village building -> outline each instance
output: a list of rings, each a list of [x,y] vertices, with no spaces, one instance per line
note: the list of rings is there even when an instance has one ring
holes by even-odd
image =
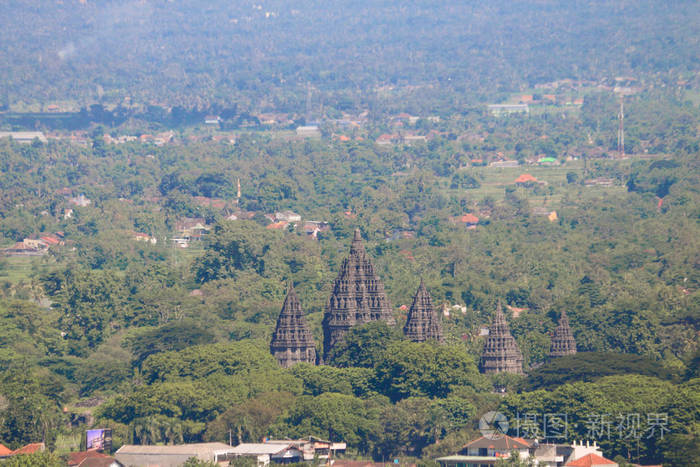
[[[588,187],[593,186],[614,186],[615,180],[611,178],[599,177],[598,178],[586,179],[583,184]]]
[[[521,185],[540,184],[541,182],[535,177],[530,174],[526,173],[524,173],[517,177],[515,181],[513,182],[517,185]]]
[[[318,233],[324,233],[330,231],[330,223],[323,221],[306,221],[303,226],[303,230],[306,235],[314,239],[318,239]]]
[[[224,443],[215,442],[211,443],[200,443],[163,446],[149,445],[124,445],[118,449],[114,456],[118,462],[126,466],[143,466],[176,467],[182,466],[187,460],[193,457],[201,461],[217,463],[233,459],[235,455],[233,447]]]
[[[489,162],[489,167],[504,168],[516,168],[520,165],[519,161],[515,160],[504,160],[500,161],[494,161],[490,163]]]
[[[421,143],[426,143],[427,141],[427,137],[423,135],[412,135],[408,134],[403,136],[403,141],[405,144],[410,145]]]
[[[13,246],[1,250],[4,256],[42,256],[48,254],[48,245],[41,240],[33,239],[25,239],[21,242],[16,242]]]
[[[176,221],[175,229],[182,239],[188,240],[199,240],[211,230],[211,227],[206,224],[206,220],[203,218],[183,218]]]
[[[428,340],[443,341],[443,334],[441,325],[438,314],[433,306],[430,294],[427,290],[422,279],[421,281],[408,314],[406,323],[404,327],[404,333],[407,338],[415,342],[424,342]]]
[[[316,125],[309,125],[305,126],[300,126],[296,128],[296,133],[297,137],[304,138],[321,138],[321,133],[319,127]]]
[[[330,351],[344,336],[351,327],[379,320],[384,321],[390,325],[394,325],[395,321],[391,310],[391,306],[385,293],[383,284],[377,275],[368,255],[364,248],[360,231],[356,229],[354,233],[349,255],[342,263],[323,317],[324,345],[324,361]]]
[[[0,139],[5,138],[10,138],[17,142],[21,143],[26,144],[32,143],[35,139],[43,143],[47,143],[47,139],[43,132],[37,131],[18,131],[12,132],[4,131],[0,131]]]
[[[290,210],[286,210],[281,212],[276,212],[274,216],[275,221],[298,222],[302,219],[300,215]]]
[[[288,368],[299,362],[316,364],[316,350],[313,337],[306,321],[300,302],[292,285],[290,283],[286,298],[280,313],[270,346],[270,351],[282,367]]]
[[[493,320],[489,329],[489,333],[486,339],[482,353],[479,366],[482,373],[494,373],[507,372],[519,374],[523,374],[523,356],[515,340],[511,334],[499,300]]]
[[[567,467],[618,467],[618,463],[605,458],[599,455],[591,453],[586,455],[582,457],[569,462],[564,465]]]
[[[339,452],[344,452],[348,446],[343,442],[332,442],[311,436],[306,439],[288,440],[265,440],[264,444],[272,444],[289,446],[301,452],[301,460],[306,461],[313,461],[316,459],[323,461],[333,458]]]
[[[551,340],[550,357],[558,357],[577,353],[576,344],[569,325],[568,317],[565,311],[562,311],[557,328],[555,330]]]
[[[114,458],[97,450],[87,450],[89,451],[75,452],[68,454],[67,463],[67,467],[123,467],[123,465]]]
[[[515,114],[529,114],[529,109],[528,104],[492,104],[488,105],[489,112],[494,116],[505,116]]]
[[[595,442],[591,443],[556,444],[542,443],[535,440],[509,436],[504,434],[496,436],[483,436],[466,444],[457,454],[436,459],[441,467],[484,467],[500,465],[504,459],[510,458],[515,452],[521,461],[542,467],[559,467],[563,466],[580,467],[617,467],[617,463],[604,458],[600,449]]]
[[[15,456],[22,455],[29,455],[45,451],[46,449],[45,443],[41,442],[39,443],[31,443],[21,447],[15,450],[11,450],[4,445],[0,444],[0,459],[3,459]]]
[[[468,213],[461,216],[450,218],[451,221],[456,224],[462,224],[469,229],[475,229],[479,222],[479,218],[471,213]]]
[[[396,143],[400,138],[401,137],[397,134],[382,134],[374,141],[378,145],[390,145]]]
[[[0,443],[0,459],[7,457],[10,457],[12,453],[12,450]]]
[[[154,245],[157,244],[157,238],[145,233],[139,232],[132,232],[132,238],[136,241],[149,243]]]
[[[80,194],[79,196],[71,198],[70,197],[68,201],[72,204],[79,207],[86,207],[90,205],[92,203],[90,199],[86,198],[84,194]]]

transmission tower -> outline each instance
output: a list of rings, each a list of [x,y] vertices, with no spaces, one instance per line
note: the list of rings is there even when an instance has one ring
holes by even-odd
[[[618,136],[618,152],[620,157],[624,159],[625,155],[624,128],[624,98],[622,94],[620,96],[620,108],[618,116],[619,121]]]

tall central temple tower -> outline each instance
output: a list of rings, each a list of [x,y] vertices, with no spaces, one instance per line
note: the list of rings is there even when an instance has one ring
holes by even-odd
[[[324,361],[330,351],[344,336],[351,327],[373,321],[381,320],[390,325],[395,324],[390,305],[385,293],[383,284],[378,277],[372,264],[363,246],[360,231],[356,228],[348,257],[343,261],[338,275],[335,280],[332,293],[327,304],[323,320],[324,344]]]
[[[515,340],[511,334],[499,301],[483,350],[480,362],[480,370],[484,373],[494,373],[507,372],[523,374],[523,356]]]

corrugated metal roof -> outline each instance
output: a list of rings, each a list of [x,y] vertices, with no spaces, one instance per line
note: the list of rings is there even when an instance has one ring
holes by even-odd
[[[234,448],[227,444],[215,442],[216,443],[199,443],[178,445],[166,446],[142,445],[123,445],[117,452],[117,454],[146,454],[175,455],[190,454],[194,455],[220,453],[225,452],[231,452]]]
[[[231,452],[238,455],[262,455],[264,454],[271,455],[280,453],[292,446],[292,443],[285,444],[269,443],[243,443],[231,449]]]

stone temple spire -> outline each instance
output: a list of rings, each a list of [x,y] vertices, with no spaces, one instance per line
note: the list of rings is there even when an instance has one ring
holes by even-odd
[[[293,287],[290,283],[285,301],[280,313],[270,346],[271,352],[282,367],[288,368],[299,362],[304,362],[312,364],[316,364],[316,351],[313,337],[307,324],[298,298]]]
[[[480,370],[484,373],[492,373],[507,372],[523,374],[523,357],[519,348],[515,340],[511,334],[499,301],[497,307],[482,353],[480,364]]]
[[[565,311],[562,311],[557,328],[555,330],[551,340],[550,357],[558,357],[577,353],[575,341],[569,325],[568,317]]]
[[[422,278],[408,314],[407,320],[404,329],[404,333],[406,337],[415,342],[423,342],[431,339],[443,342],[443,334],[438,314],[434,308],[430,295],[425,287]]]
[[[351,327],[372,321],[381,320],[390,325],[395,324],[390,305],[385,293],[383,284],[378,277],[362,243],[362,239],[359,229],[355,229],[349,256],[342,262],[339,273],[334,283],[333,290],[326,307],[323,320],[324,342],[324,361],[328,353],[344,336]]]

